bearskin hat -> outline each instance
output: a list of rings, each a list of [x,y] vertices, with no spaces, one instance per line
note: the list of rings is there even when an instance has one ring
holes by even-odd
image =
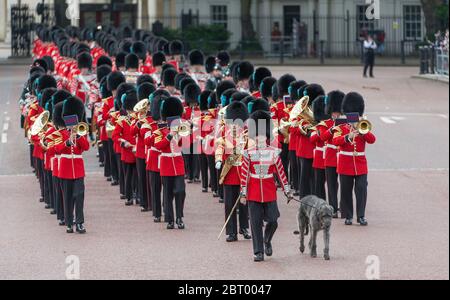
[[[272,87],[272,98],[274,102],[275,100],[275,102],[279,100],[280,97],[278,91],[278,84],[274,84]]]
[[[273,76],[270,70],[268,68],[264,67],[258,67],[253,74],[253,81],[256,88],[259,89],[262,82],[265,78]]]
[[[365,107],[365,103],[364,98],[360,94],[355,92],[351,92],[346,95],[343,100],[342,107],[342,112],[345,114],[350,113],[354,113],[358,112],[361,117],[364,115]]]
[[[250,95],[246,97],[240,102],[243,102],[248,108],[249,104],[250,103],[251,103],[257,100],[256,99],[256,98]],[[250,111],[249,112],[250,114]]]
[[[237,83],[239,81],[238,76],[238,67],[240,63],[241,62],[233,62],[229,68],[229,72],[231,73],[228,75],[232,77],[234,82]]]
[[[97,67],[104,65],[107,65],[111,67],[113,66],[113,64],[111,60],[108,56],[103,55],[99,57],[97,61]]]
[[[279,79],[277,83],[278,94],[277,92],[278,97],[282,97],[289,94],[289,87],[292,82],[296,81],[296,79],[293,75],[289,74],[286,74],[279,78]]]
[[[48,56],[45,56],[41,58],[46,62],[48,71],[53,72],[55,71],[55,65],[52,57]]]
[[[252,94],[253,93],[257,91],[257,89],[255,85],[253,75],[252,75],[249,80],[248,85],[249,83],[249,90]]]
[[[196,84],[195,83],[191,83],[185,87],[183,91],[183,94],[186,104],[190,105],[191,104],[198,104],[199,102],[199,97],[201,93],[201,91],[200,87]]]
[[[99,82],[105,77],[109,75],[112,71],[111,67],[108,65],[102,65],[98,67],[96,71],[97,77],[98,82]]]
[[[182,94],[183,94],[186,87],[191,84],[196,84],[196,82],[190,77],[188,76],[186,77],[180,81],[180,90]]]
[[[39,75],[44,75],[45,73],[45,69],[39,66],[34,66],[30,68],[29,74],[30,76],[36,73],[41,74]]]
[[[66,127],[62,116],[63,106],[64,103],[62,102],[58,102],[60,103],[54,104],[51,106],[53,107],[52,120],[53,124],[58,128]]]
[[[224,107],[230,104],[232,95],[238,91],[234,88],[232,88],[223,92],[221,97],[220,100],[221,106]]]
[[[312,103],[317,97],[326,95],[325,94],[325,92],[322,86],[318,84],[310,84],[305,87],[303,96],[307,96],[310,98],[309,105],[311,106]]]
[[[100,96],[104,99],[111,97],[112,95],[111,91],[108,89],[107,82],[107,77],[105,77],[100,81],[99,86]]]
[[[265,99],[259,98],[254,101],[250,102],[247,106],[249,110],[250,115],[251,114],[259,110],[264,111],[270,112],[270,107],[269,103]]]
[[[38,59],[34,61],[33,60],[32,67],[40,67],[44,69],[45,73],[48,71],[48,67],[47,62],[43,59]]]
[[[305,81],[301,80],[297,81],[295,81],[291,83],[288,90],[290,98],[294,101],[297,101],[301,99],[304,96],[299,94],[299,90],[304,86],[308,84]]]
[[[52,95],[51,100],[54,107],[57,103],[58,103],[62,102],[68,98],[72,96],[70,92],[66,90],[62,89],[63,90],[58,90]]]
[[[257,136],[266,135],[268,144],[272,140],[273,128],[273,123],[272,118],[270,112],[261,110],[255,110],[255,112],[250,115],[250,120],[252,120],[248,127],[248,137],[252,139],[256,138]]]
[[[51,87],[55,88],[57,87],[57,83],[54,77],[50,75],[43,75],[37,79],[37,91],[42,91],[47,88],[51,88]]]
[[[237,67],[237,77],[238,81],[243,80],[249,79],[252,75],[254,72],[254,65],[247,61],[242,61]]]
[[[333,113],[338,112],[336,113],[341,113],[342,109],[342,103],[345,96],[345,92],[344,94],[343,92],[338,90],[335,90],[328,93],[325,103],[326,101],[326,114],[330,115]]]
[[[218,103],[217,101],[216,94],[215,92],[211,92],[211,93],[208,98],[208,109],[214,109],[218,107]]]
[[[164,86],[175,86],[175,77],[178,73],[175,69],[171,68],[169,68],[162,73],[162,81]]]
[[[127,39],[124,40],[123,39],[119,45],[120,51],[124,52],[128,54],[131,53],[132,41],[131,41]]]
[[[178,55],[179,55],[183,54],[184,50],[183,44],[182,42],[178,40],[173,40],[175,41],[170,42],[169,47],[169,54],[173,56]]]
[[[186,73],[182,72],[184,73],[178,73],[175,78],[175,88],[178,90],[180,90],[180,87],[181,81],[187,77],[189,77]]]
[[[138,86],[146,82],[150,83],[150,84],[154,85],[155,83],[154,79],[149,75],[148,74],[144,74],[140,76],[139,76],[137,80],[136,85]]]
[[[127,55],[125,59],[125,67],[127,70],[130,69],[138,69],[139,67],[139,59],[137,55],[133,53],[131,53]]]
[[[115,61],[117,69],[118,69],[125,66],[125,59],[127,55],[127,53],[125,52],[121,52],[117,54]]]
[[[151,106],[152,117],[154,121],[159,121],[161,118],[161,102],[170,97],[170,93],[165,90],[161,89],[160,89],[156,91],[150,96]]]
[[[92,67],[92,57],[89,53],[85,52],[83,52],[77,56],[77,61],[78,69],[82,69],[84,68],[91,69]]]
[[[52,97],[58,89],[51,87],[51,88],[47,88],[42,91],[42,95],[38,105],[44,108],[48,102],[52,102]]]
[[[161,69],[161,72],[164,73],[164,71],[168,69],[172,69],[178,72],[175,68],[174,65],[173,65],[169,63],[164,63]]]
[[[312,106],[312,110],[316,121],[319,122],[329,119],[329,115],[326,112],[326,105],[325,100],[326,102],[326,97],[324,96],[319,96],[313,101]]]
[[[138,101],[138,97],[137,93],[135,89],[131,89],[124,92],[121,97],[122,107],[123,108],[128,111],[133,111],[134,108]]]
[[[249,96],[250,96],[249,94],[244,92],[240,92],[238,91],[231,95],[230,102],[242,101],[244,99]]]
[[[241,120],[242,122],[246,122],[249,117],[248,110],[244,103],[240,102],[233,102],[227,106],[226,113],[226,118],[227,120],[235,122],[237,120]]]
[[[118,111],[122,109],[123,107],[122,96],[126,93],[131,90],[135,90],[135,89],[134,85],[125,82],[121,84],[118,86],[117,91],[114,103],[115,105],[115,110]]]
[[[78,55],[83,54],[81,53],[86,53],[90,54],[90,47],[86,44],[82,43],[78,43],[75,48],[75,56],[78,57]]]
[[[276,87],[277,80],[273,77],[267,77],[263,79],[259,87],[259,90],[261,94],[261,96],[267,99],[267,98],[272,97],[272,88],[275,84]]]
[[[217,58],[218,62],[220,65],[220,66],[224,67],[228,66],[231,60],[231,58],[230,54],[226,51],[220,51],[219,53],[218,51]]]
[[[131,53],[136,54],[141,61],[143,61],[146,59],[147,55],[147,49],[145,43],[141,42],[143,41],[138,41],[134,43],[133,43],[131,47]]]
[[[193,50],[189,53],[189,57],[190,65],[194,66],[197,65],[203,66],[204,64],[204,55],[202,51],[195,49],[197,50]]]
[[[156,87],[152,84],[148,82],[145,82],[137,86],[138,101],[139,100],[149,99],[150,95],[156,91]]]
[[[111,73],[110,73],[107,78],[107,85],[108,89],[112,92],[118,89],[119,85],[120,85],[126,81],[125,77],[122,72],[116,71]]]
[[[216,89],[216,93],[217,99],[221,99],[223,92],[224,92],[229,89],[235,89],[236,87],[235,83],[234,82],[225,80],[226,81],[221,81],[218,85]]]
[[[82,120],[84,120],[85,112],[85,108],[83,103],[79,98],[75,96],[72,96],[63,101],[63,105],[62,116],[65,117],[67,116],[76,115],[81,123]]]
[[[205,69],[208,74],[213,72],[215,68],[216,64],[216,58],[212,56],[208,56],[205,61]]]
[[[199,97],[199,107],[201,111],[205,111],[209,109],[209,99],[212,92],[206,90],[202,92]]]
[[[164,100],[163,101],[161,111],[161,116],[164,121],[171,117],[179,117],[183,116],[184,108],[180,99],[175,97],[170,97]]]

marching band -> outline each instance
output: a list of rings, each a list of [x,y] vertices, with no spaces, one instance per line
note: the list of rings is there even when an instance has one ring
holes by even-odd
[[[273,254],[272,240],[278,226],[277,190],[281,190],[290,201],[297,196],[303,197],[313,194],[328,201],[334,210],[334,218],[342,217],[347,225],[353,225],[353,192],[356,196],[356,221],[363,226],[368,225],[365,213],[367,200],[368,174],[365,146],[376,142],[371,123],[364,117],[365,101],[361,95],[354,92],[344,93],[337,90],[326,93],[321,85],[300,80],[288,73],[276,79],[267,67],[256,67],[248,61],[232,62],[228,52],[223,51],[207,58],[200,49],[191,50],[186,57],[183,42],[175,40],[170,42],[147,31],[114,28],[38,27],[33,49],[34,60],[20,100],[22,124],[29,143],[31,165],[41,185],[39,198],[69,233],[86,233],[84,215],[85,176],[83,154],[94,146],[98,151],[99,163],[104,169],[105,180],[119,187],[119,196],[127,206],[140,205],[142,212],[151,212],[155,223],[165,222],[168,229],[185,229],[184,206],[190,204],[185,185],[201,182],[202,193],[211,192],[224,206],[226,242],[237,242],[239,235],[253,242],[254,261],[258,262]]]

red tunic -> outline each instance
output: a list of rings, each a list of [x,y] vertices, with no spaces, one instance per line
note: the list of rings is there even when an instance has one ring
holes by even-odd
[[[250,201],[262,203],[273,202],[277,200],[277,186],[274,178],[274,174],[277,173],[281,181],[283,187],[287,189],[288,184],[284,169],[280,157],[280,150],[269,146],[258,149],[256,147],[252,147],[244,151],[243,156],[243,161],[241,171],[241,189],[245,192],[248,201]]]
[[[376,142],[376,138],[374,134],[370,132],[365,135],[356,135],[353,142],[349,140],[348,135],[352,130],[352,126],[348,124],[338,126],[332,142],[339,147],[337,169],[337,173],[342,175],[355,176],[364,175],[368,173],[367,159],[366,158],[365,151],[366,143],[373,144]]]
[[[321,139],[317,131],[314,131],[311,135],[310,140],[313,145],[315,145],[315,149],[313,151],[313,168],[318,169],[325,169],[325,163],[324,165],[325,159],[325,144]]]
[[[184,161],[182,155],[182,151],[180,146],[180,142],[175,139],[169,140],[168,136],[171,131],[167,128],[163,128],[155,131],[155,135],[154,147],[162,152],[159,159],[160,171],[161,176],[164,177],[185,176],[185,168]]]
[[[290,116],[290,112],[295,104],[289,103],[287,103],[283,100],[282,100],[272,105],[271,110],[272,117],[274,121],[276,126],[278,126],[281,122],[281,120],[288,121]],[[285,136],[281,135],[282,134],[278,135],[278,139],[280,143],[284,143]]]
[[[78,179],[85,177],[85,171],[83,158],[82,153],[89,150],[89,144],[88,140],[86,136],[80,137],[76,140],[74,146],[67,146],[66,142],[70,139],[70,134],[68,130],[62,130],[61,133],[63,142],[54,147],[57,154],[59,154],[59,168],[58,177],[62,179],[67,179],[71,180]]]
[[[110,111],[114,108],[114,99],[112,96],[110,97],[102,100],[102,103],[101,114],[98,115],[97,122],[98,126],[100,130],[100,140],[103,141],[108,141],[109,138],[106,129],[106,123],[108,120],[110,115]]]
[[[330,119],[323,122],[324,126],[321,126],[318,128],[320,137],[325,144],[325,161],[324,163],[325,167],[337,167],[337,146],[333,144],[333,133],[331,129],[334,127],[335,121],[331,119]]]
[[[146,148],[146,170],[154,172],[160,172],[159,163],[159,159],[161,151],[155,148],[155,138],[159,135],[160,131],[158,131],[158,134],[154,133],[158,130],[158,124],[155,122],[147,125],[143,125],[141,128],[141,133],[144,137],[144,141]]]
[[[120,117],[116,123],[115,129],[112,134],[112,139],[118,142],[120,148],[119,148],[121,156],[121,161],[128,164],[132,164],[136,162],[136,158],[133,152],[133,150],[136,144],[136,138],[132,133],[132,129],[133,123],[126,119],[126,117]]]

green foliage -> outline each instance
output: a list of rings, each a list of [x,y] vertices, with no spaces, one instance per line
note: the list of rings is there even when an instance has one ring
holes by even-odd
[[[206,53],[215,53],[220,50],[228,49],[229,45],[229,38],[231,37],[231,33],[227,29],[220,25],[208,25],[203,24],[196,26],[191,26],[183,31],[179,29],[175,29],[165,28],[163,31],[163,37],[170,41],[177,39],[184,41],[190,49],[201,49]]]
[[[445,4],[442,4],[436,8],[436,16],[438,20],[439,24],[441,30],[444,30],[448,28],[449,20],[449,6]]]

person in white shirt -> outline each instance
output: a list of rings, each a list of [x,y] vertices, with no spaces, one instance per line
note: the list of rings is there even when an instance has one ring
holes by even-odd
[[[373,71],[373,70],[375,62],[375,50],[377,49],[377,45],[375,41],[373,39],[369,34],[364,42],[364,48],[365,62],[364,73],[364,77],[367,77],[367,71],[370,67],[370,77],[374,78]]]

